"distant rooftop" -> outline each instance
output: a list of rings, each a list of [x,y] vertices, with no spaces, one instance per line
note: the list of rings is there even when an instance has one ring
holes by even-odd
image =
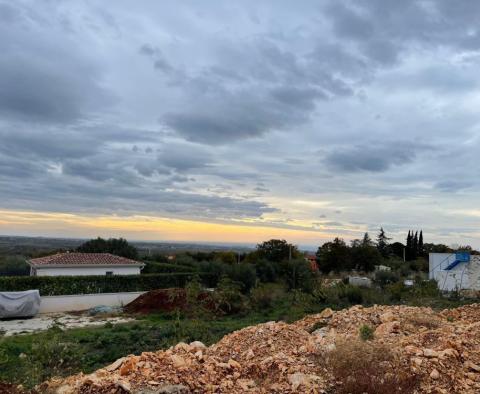
[[[106,266],[141,266],[143,263],[130,259],[118,256],[108,253],[80,253],[74,252],[60,253],[39,258],[30,259],[29,262],[33,267],[48,266],[89,266],[93,265]]]

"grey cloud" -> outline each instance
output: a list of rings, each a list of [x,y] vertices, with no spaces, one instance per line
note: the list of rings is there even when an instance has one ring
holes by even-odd
[[[382,172],[387,170],[394,165],[404,165],[411,162],[415,159],[417,153],[418,147],[414,144],[406,142],[391,143],[383,146],[379,146],[372,141],[371,145],[358,145],[351,148],[339,148],[326,155],[325,161],[328,165],[335,169],[346,172],[368,171],[369,172]]]
[[[443,192],[452,193],[453,193],[464,190],[470,188],[474,186],[474,182],[458,180],[444,180],[437,182],[434,186],[435,188]]]
[[[182,172],[194,169],[201,169],[212,163],[211,156],[205,149],[185,144],[175,144],[166,144],[158,154],[158,160],[162,165],[176,170]]]
[[[152,59],[155,68],[160,70],[168,74],[174,71],[173,67],[170,64],[166,59],[161,50],[148,44],[144,44],[140,49],[140,53]]]

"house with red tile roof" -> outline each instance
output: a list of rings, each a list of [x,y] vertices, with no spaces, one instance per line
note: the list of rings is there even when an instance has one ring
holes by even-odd
[[[138,275],[144,266],[144,263],[107,253],[90,253],[66,252],[43,257],[31,259],[27,261],[30,266],[30,276],[75,276],[98,275]]]

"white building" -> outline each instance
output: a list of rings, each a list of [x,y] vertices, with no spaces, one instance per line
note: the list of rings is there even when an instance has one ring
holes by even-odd
[[[429,279],[433,279],[437,281],[439,289],[447,291],[462,290],[480,290],[480,256],[476,255],[471,255],[466,252],[459,252],[455,253],[429,253]]]
[[[32,259],[28,261],[31,276],[76,276],[99,275],[138,275],[144,266],[144,263],[107,253],[60,253],[53,255]]]

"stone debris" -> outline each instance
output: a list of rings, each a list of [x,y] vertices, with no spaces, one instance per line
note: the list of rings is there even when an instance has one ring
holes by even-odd
[[[402,306],[375,306],[367,308],[358,306],[335,312],[327,308],[320,314],[308,316],[292,324],[281,322],[270,322],[242,329],[226,336],[217,343],[209,347],[200,342],[180,343],[166,350],[127,356],[89,375],[80,374],[62,379],[53,379],[42,384],[38,389],[52,393],[72,394],[107,393],[118,394],[167,393],[335,393],[335,387],[342,382],[335,382],[329,371],[319,360],[334,351],[339,343],[358,340],[360,327],[367,325],[373,329],[374,335],[371,343],[386,346],[401,359],[401,367],[418,376],[419,384],[416,393],[480,393],[480,303],[434,313],[433,309]]]

